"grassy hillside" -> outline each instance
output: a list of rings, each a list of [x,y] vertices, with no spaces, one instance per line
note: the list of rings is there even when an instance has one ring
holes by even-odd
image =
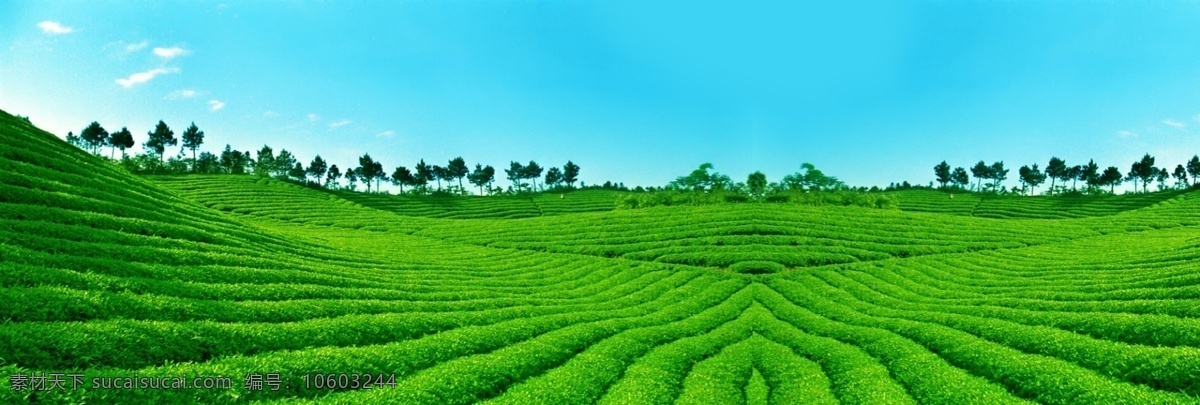
[[[393,403],[947,403],[1195,403],[1200,386],[1200,194],[1166,194],[1076,202],[1050,198],[994,201],[1007,219],[979,218],[987,199],[908,192],[900,198],[902,210],[743,204],[614,211],[599,191],[522,198],[430,199],[328,192],[250,176],[134,177],[6,114],[0,114],[0,297],[0,371],[7,375],[52,372],[81,373],[89,384],[76,390],[13,391],[9,378],[0,383],[0,403],[229,403],[260,402]],[[91,388],[92,377],[225,376],[232,385],[213,389],[144,390]],[[313,374],[394,375],[394,387],[359,388],[315,386]],[[246,390],[243,376],[278,372],[284,380],[277,390]]]
[[[903,211],[944,213],[991,218],[1029,218],[1052,219],[1077,218],[1113,215],[1146,207],[1174,198],[1184,192],[1175,190],[1141,194],[1119,195],[1080,195],[1058,196],[1008,196],[985,194],[957,193],[927,190],[906,190],[897,193],[900,207]]]

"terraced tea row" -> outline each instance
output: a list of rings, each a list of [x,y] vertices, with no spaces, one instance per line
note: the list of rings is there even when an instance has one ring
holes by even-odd
[[[303,402],[344,403],[850,403],[1195,403],[1200,395],[1200,319],[1198,194],[1183,194],[1103,216],[1071,219],[990,219],[951,214],[765,204],[594,211],[587,194],[548,195],[526,201],[543,212],[535,218],[491,218],[517,211],[519,199],[468,199],[472,207],[431,209],[398,197],[343,195],[250,176],[133,177],[0,113],[0,188],[0,294],[0,374],[81,373],[87,381],[95,377],[227,376],[235,383],[216,389],[145,390],[141,389],[12,390],[12,380],[0,382],[0,402],[173,403]],[[339,383],[338,373],[394,376],[395,388],[355,389]],[[240,378],[251,373],[280,373],[285,379],[278,390],[248,390]],[[769,269],[779,274],[740,275],[724,268]],[[334,386],[311,384],[317,374],[333,377]]]
[[[1030,218],[1053,219],[1094,217],[1114,215],[1147,207],[1180,195],[1183,191],[1174,190],[1143,194],[1121,195],[1079,195],[1057,196],[1004,196],[922,190],[908,190],[897,192],[900,209],[905,211],[942,213],[992,218]]]
[[[494,218],[524,218],[548,215],[559,215],[586,212],[598,212],[613,211],[617,196],[615,192],[599,190],[583,190],[557,193],[542,193],[531,196],[493,196],[485,197],[465,196],[416,196],[360,193],[347,191],[333,191],[336,196],[370,207],[406,216],[463,219]]]

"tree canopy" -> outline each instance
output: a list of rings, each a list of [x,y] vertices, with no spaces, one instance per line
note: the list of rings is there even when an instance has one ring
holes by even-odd
[[[152,131],[148,132],[148,139],[143,143],[143,147],[159,156],[161,160],[165,161],[165,148],[169,146],[176,146],[179,141],[175,138],[174,133],[167,125],[164,121],[160,120]]]

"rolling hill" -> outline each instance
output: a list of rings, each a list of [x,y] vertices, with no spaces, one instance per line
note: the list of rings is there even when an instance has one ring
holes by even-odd
[[[1200,194],[1176,192],[1083,199],[991,197],[918,191],[900,193],[900,210],[755,204],[615,210],[611,193],[595,191],[503,198],[423,198],[326,191],[254,176],[134,176],[8,114],[0,114],[0,330],[0,371],[7,375],[79,374],[86,383],[76,389],[12,390],[12,378],[0,383],[0,402],[91,403],[453,403],[1030,403],[1196,403],[1200,385]],[[132,389],[93,387],[90,382],[185,377],[228,377],[202,389]],[[245,376],[279,374],[279,386],[247,390]]]

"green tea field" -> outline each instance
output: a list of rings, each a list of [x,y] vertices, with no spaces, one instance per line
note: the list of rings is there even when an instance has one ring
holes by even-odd
[[[759,203],[617,209],[615,192],[600,190],[493,197],[402,196],[326,190],[250,175],[135,175],[6,113],[0,116],[0,403],[108,403],[551,404],[969,404],[982,403],[1111,404],[1200,403],[1200,192],[1169,191],[1134,195],[1059,197],[985,196],[918,190],[896,192],[899,209]],[[180,381],[187,387],[127,387],[149,382]]]

